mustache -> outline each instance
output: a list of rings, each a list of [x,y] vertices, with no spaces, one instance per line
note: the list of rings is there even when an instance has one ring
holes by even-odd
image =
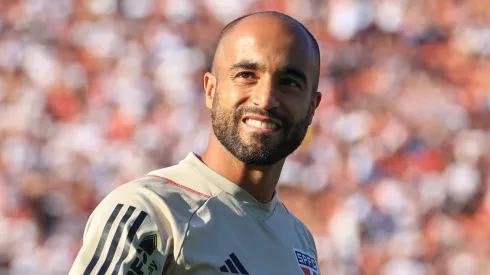
[[[241,119],[243,116],[248,115],[257,115],[272,119],[278,120],[282,123],[283,127],[289,126],[289,121],[286,117],[275,110],[264,110],[257,107],[249,106],[245,106],[240,108],[236,110],[236,116],[237,120]]]

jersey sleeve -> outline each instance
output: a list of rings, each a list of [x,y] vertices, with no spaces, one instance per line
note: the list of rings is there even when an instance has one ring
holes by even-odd
[[[165,225],[165,217],[161,217],[144,197],[138,195],[138,192],[128,194],[120,195],[116,192],[111,194],[99,204],[90,217],[85,228],[82,246],[68,275],[147,275],[166,274],[162,271],[167,267],[171,259],[172,237]]]

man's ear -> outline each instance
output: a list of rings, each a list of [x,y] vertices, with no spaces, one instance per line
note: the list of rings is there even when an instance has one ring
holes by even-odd
[[[204,88],[206,95],[206,105],[208,109],[212,109],[212,104],[216,89],[216,78],[212,73],[208,72],[206,72],[204,76]]]
[[[322,94],[319,92],[315,92],[311,101],[310,111],[311,110],[310,120],[309,124],[311,125],[315,111],[318,107],[320,104],[322,98]]]

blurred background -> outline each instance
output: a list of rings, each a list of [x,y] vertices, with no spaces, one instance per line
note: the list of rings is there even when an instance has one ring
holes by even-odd
[[[263,10],[275,10],[291,15],[306,25],[319,41],[322,54],[322,68],[320,84],[323,100],[303,146],[287,160],[278,188],[282,200],[311,230],[315,236],[322,273],[339,275],[362,274],[446,274],[453,275],[490,274],[490,118],[490,2],[482,0],[104,0],[0,0],[0,275],[66,275],[81,245],[82,232],[89,215],[101,199],[115,187],[155,169],[175,164],[191,151],[199,153],[206,147],[210,123],[202,86],[202,76],[209,68],[216,38],[223,25],[246,13]]]

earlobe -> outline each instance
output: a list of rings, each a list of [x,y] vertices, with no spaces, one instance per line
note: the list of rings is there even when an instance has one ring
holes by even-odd
[[[206,72],[204,76],[204,88],[206,96],[206,105],[208,109],[212,109],[212,104],[215,93],[216,87],[216,77],[210,72]]]

